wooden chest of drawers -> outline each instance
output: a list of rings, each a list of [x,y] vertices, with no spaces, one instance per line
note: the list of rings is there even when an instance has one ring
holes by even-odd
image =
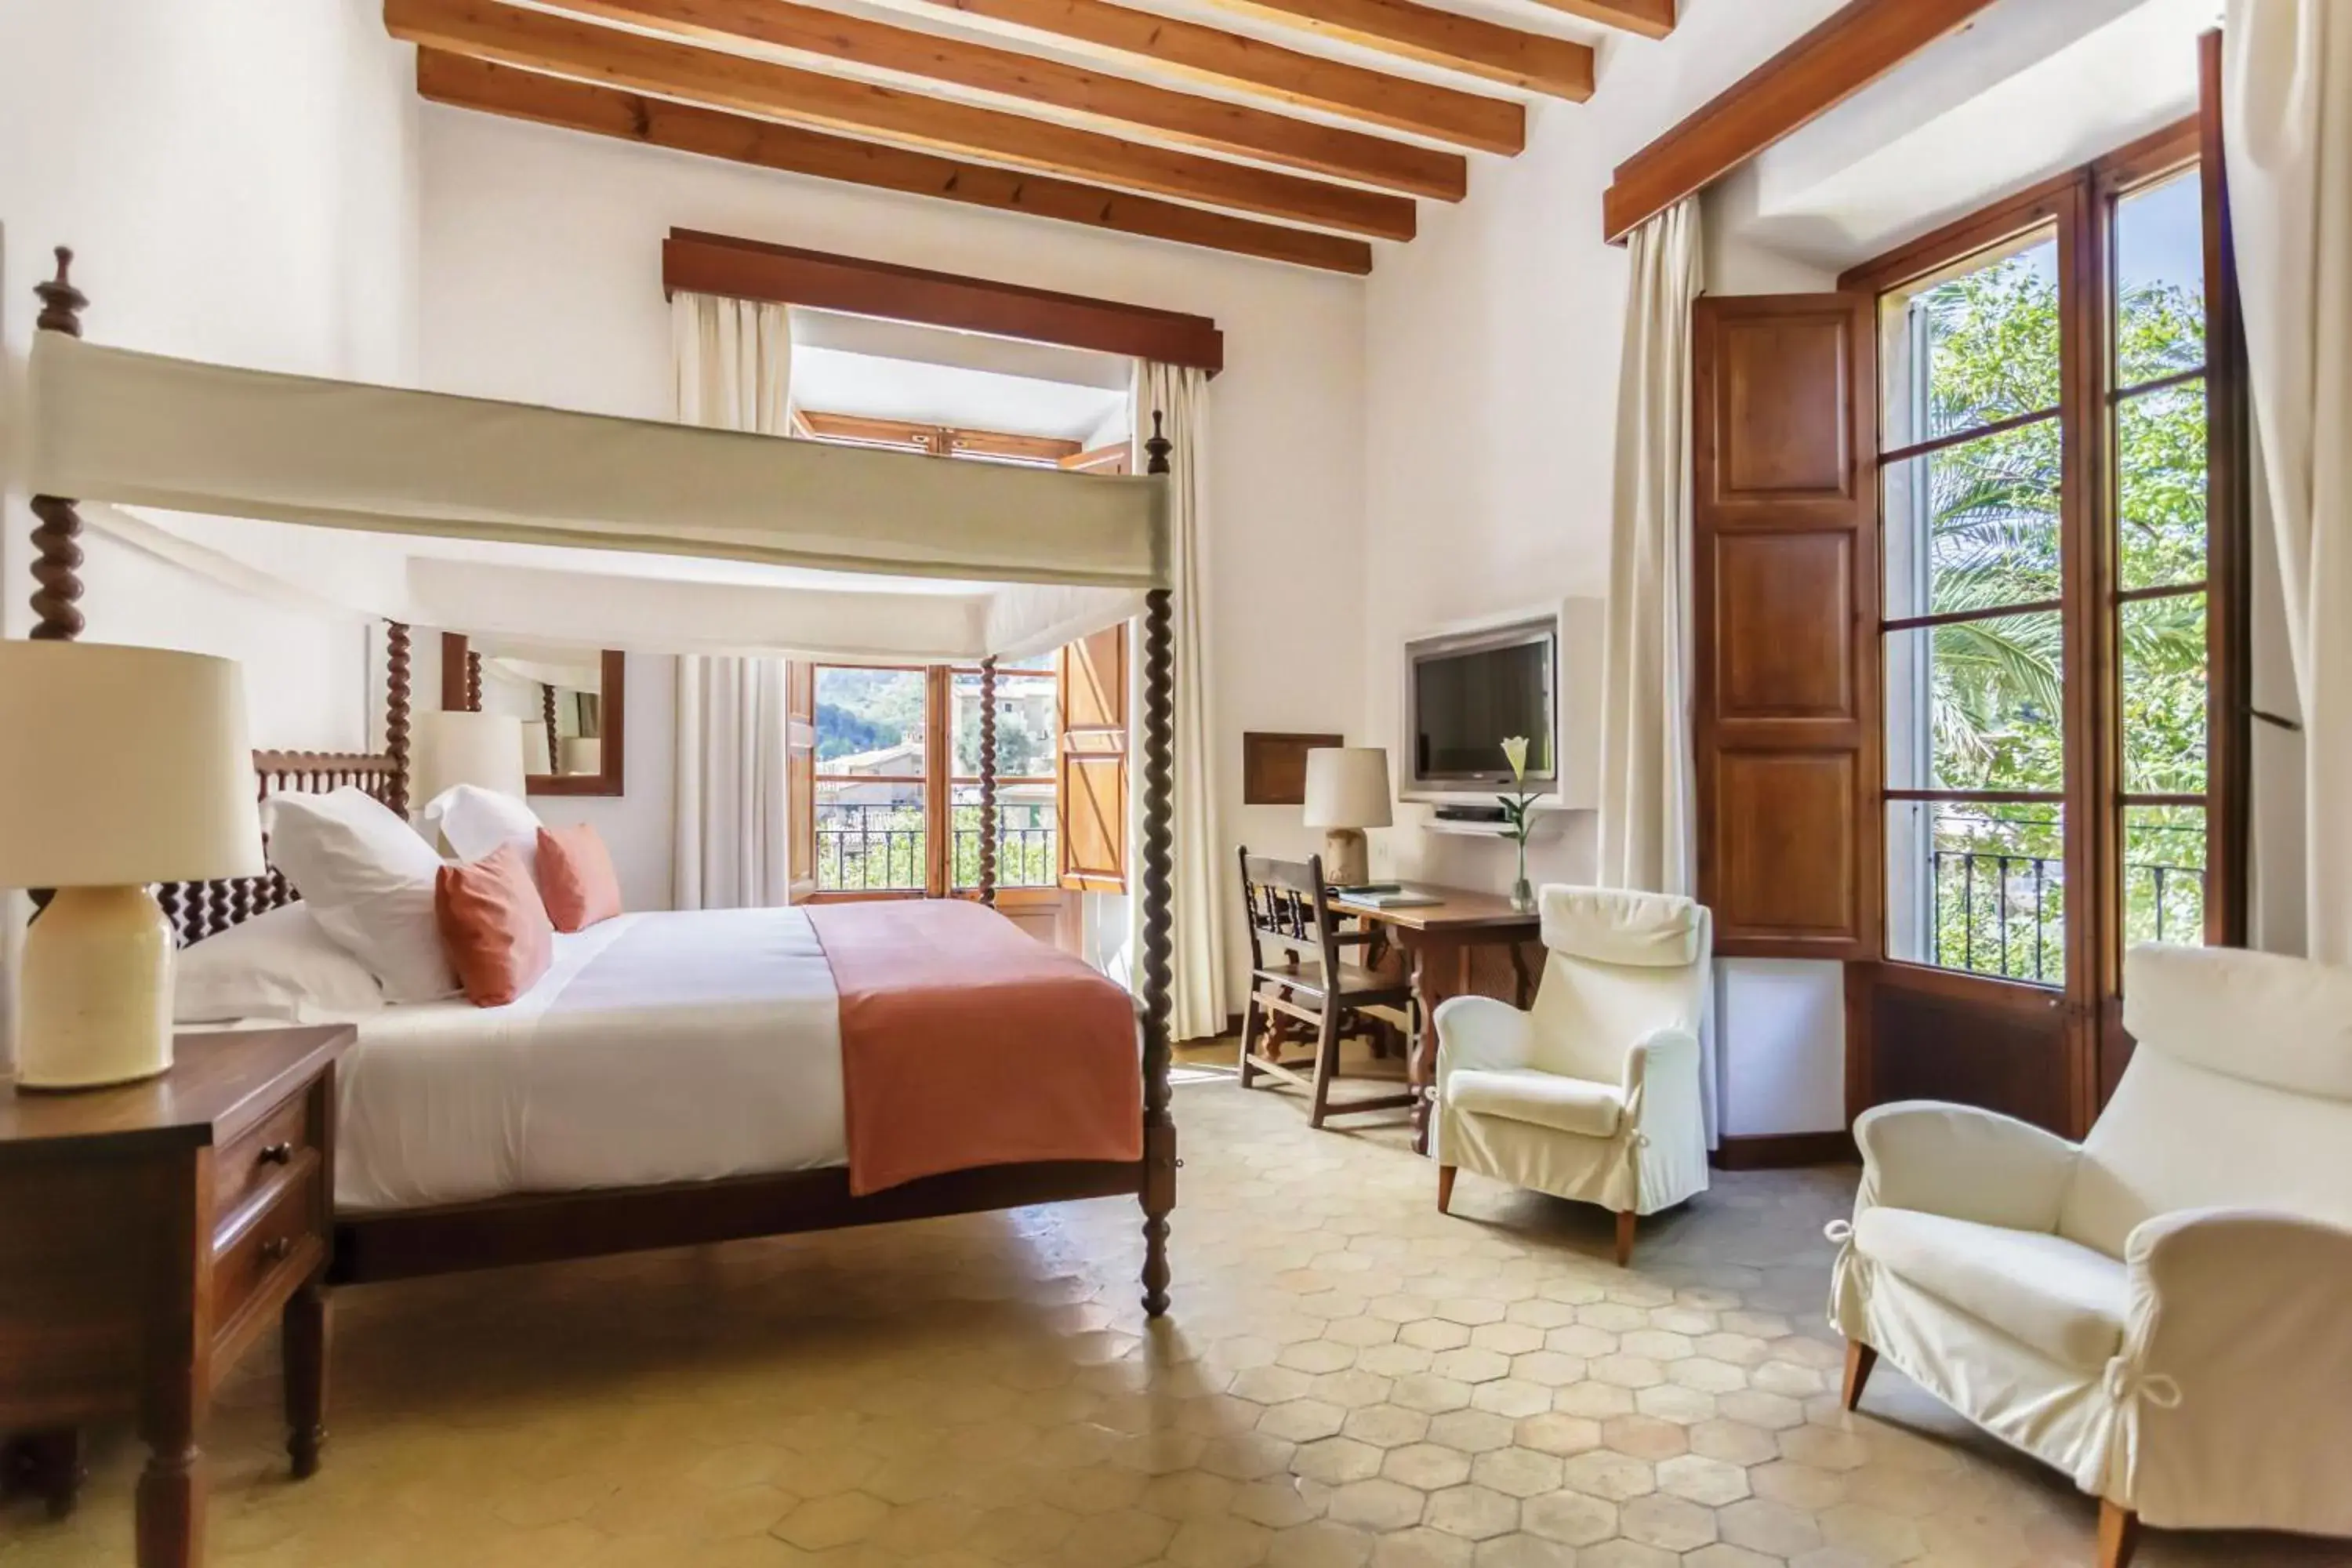
[[[204,1528],[203,1432],[212,1388],[275,1315],[282,1315],[289,1449],[298,1477],[315,1470],[322,1440],[328,1312],[324,1281],[331,1243],[334,1062],[353,1037],[346,1025],[181,1037],[171,1072],[146,1082],[89,1092],[0,1096],[0,1433],[9,1433],[8,1474],[47,1494],[53,1513],[69,1510],[80,1474],[78,1429],[88,1421],[134,1411],[150,1455],[138,1493],[138,1556],[142,1568],[181,1568],[200,1559]]]

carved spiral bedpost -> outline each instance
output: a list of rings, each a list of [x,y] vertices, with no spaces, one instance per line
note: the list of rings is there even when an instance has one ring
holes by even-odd
[[[1161,1317],[1170,1306],[1169,1215],[1175,1204],[1177,1135],[1171,1108],[1173,682],[1172,592],[1162,587],[1147,593],[1144,620],[1144,712],[1141,848],[1142,877],[1141,987],[1144,1095],[1142,1202],[1146,1247],[1143,1304],[1149,1317]],[[1155,411],[1146,472],[1167,476],[1172,445],[1161,433],[1160,416]]]
[[[997,657],[992,653],[982,660],[980,679],[979,749],[979,815],[978,887],[980,901],[993,908],[997,900],[999,811],[997,795],[998,739],[997,734]]]
[[[87,624],[77,605],[84,589],[79,574],[85,557],[78,542],[82,526],[75,500],[38,493],[28,500],[38,523],[30,536],[37,553],[31,572],[39,586],[29,600],[38,620],[28,636],[42,640],[74,640]],[[56,269],[54,279],[34,285],[42,307],[36,321],[38,329],[80,337],[79,313],[88,304],[87,297],[68,281],[72,250],[62,246],[55,249]]]
[[[409,809],[410,719],[411,710],[411,631],[407,624],[393,620],[386,625],[387,684],[385,716],[385,752],[391,763],[391,773],[385,788],[384,804],[398,816],[406,816]]]
[[[542,683],[541,719],[547,742],[548,761],[547,772],[551,775],[561,772],[559,754],[559,732],[556,689],[551,683]]]
[[[478,712],[482,710],[482,680],[481,659],[479,653],[469,648],[466,654],[465,666],[466,711]]]

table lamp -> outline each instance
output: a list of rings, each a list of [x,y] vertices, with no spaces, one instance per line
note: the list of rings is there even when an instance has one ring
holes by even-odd
[[[487,712],[446,710],[418,715],[415,798],[428,803],[457,784],[469,784],[521,799],[526,790],[525,730],[521,719]]]
[[[240,668],[232,660],[174,651],[77,642],[0,640],[0,887],[55,889],[24,938],[16,1080],[22,1089],[86,1089],[152,1077],[171,1067],[175,936],[147,885],[262,875],[266,872]]]
[[[1314,748],[1307,751],[1304,796],[1305,826],[1328,829],[1322,867],[1327,879],[1339,885],[1360,884],[1369,880],[1367,828],[1391,826],[1392,815],[1387,759],[1384,748]]]

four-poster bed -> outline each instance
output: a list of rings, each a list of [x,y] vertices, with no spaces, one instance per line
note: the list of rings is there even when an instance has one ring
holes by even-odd
[[[333,1279],[353,1282],[1134,1193],[1144,1209],[1143,1306],[1155,1318],[1169,1307],[1167,1242],[1177,1160],[1170,1090],[1171,704],[1171,601],[1161,479],[1025,472],[684,426],[199,365],[80,342],[81,294],[66,279],[69,253],[60,249],[57,279],[45,284],[33,361],[34,637],[72,639],[82,632],[79,501],[110,501],[344,528],[724,557],[872,575],[952,577],[1007,584],[973,613],[982,675],[981,903],[995,903],[996,659],[1035,650],[1020,640],[1088,616],[1119,620],[1141,607],[1145,693],[1142,756],[1139,1158],[1017,1162],[950,1170],[860,1194],[841,1166],[629,1187],[515,1193],[480,1201],[338,1215]],[[409,630],[390,626],[385,752],[356,755],[257,754],[260,795],[358,785],[398,812],[408,808]],[[208,939],[297,896],[276,876],[165,889],[163,900],[184,942]],[[1154,436],[1149,474],[1165,476],[1170,443]]]

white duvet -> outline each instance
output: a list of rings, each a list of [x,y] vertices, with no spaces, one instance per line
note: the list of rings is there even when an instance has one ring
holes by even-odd
[[[358,1021],[359,1040],[340,1065],[336,1207],[348,1213],[409,1209],[541,1191],[642,1185],[841,1165],[846,1156],[837,1000],[829,967],[805,913],[791,908],[625,914],[574,935],[557,935],[553,967],[529,993],[505,1007],[479,1008],[459,1000],[397,1005]]]

